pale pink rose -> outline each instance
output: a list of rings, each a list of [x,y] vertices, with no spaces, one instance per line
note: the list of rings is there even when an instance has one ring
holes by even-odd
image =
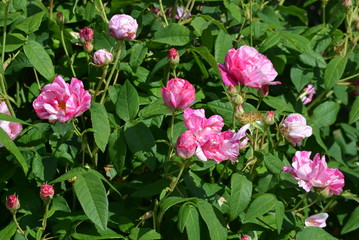
[[[43,184],[40,189],[40,196],[44,199],[48,199],[46,198],[52,199],[54,195],[55,192],[53,186],[48,184]]]
[[[125,14],[116,14],[110,19],[109,26],[109,34],[119,39],[132,40],[134,40],[136,36],[138,25],[136,20],[130,16]]]
[[[91,42],[93,39],[93,30],[90,28],[86,27],[84,28],[79,30],[79,35],[80,35],[79,39],[81,43]]]
[[[314,227],[318,227],[322,228],[326,227],[326,221],[329,215],[326,213],[318,213],[320,214],[316,214],[309,217],[305,220],[305,226],[309,227],[313,226]]]
[[[268,85],[276,85],[282,83],[278,81],[272,81],[277,77],[277,73],[269,59],[265,56],[259,53],[255,48],[247,46],[242,46],[238,49],[230,49],[226,55],[224,64],[218,64],[219,68],[221,72],[223,83],[227,85],[243,85],[254,88],[259,89],[263,89],[264,92],[268,92]]]
[[[85,91],[82,81],[72,77],[70,84],[66,83],[60,75],[54,78],[54,82],[43,87],[41,94],[37,97],[33,103],[33,106],[38,116],[42,119],[47,119],[51,122],[59,121],[63,123],[67,122],[74,118],[83,114],[87,110],[88,110],[91,104],[91,96],[88,91]]]
[[[297,113],[293,113],[293,114],[288,115],[280,126],[280,130],[283,135],[289,142],[295,146],[299,146],[301,145],[301,141],[306,137],[310,137],[312,134],[312,129],[311,127],[306,125],[306,120],[302,115]]]
[[[179,78],[171,78],[167,83],[166,87],[162,87],[161,91],[163,98],[164,101],[166,105],[173,109],[185,109],[187,108],[194,102],[195,98],[195,90],[192,84],[191,84],[186,80]]]
[[[22,124],[13,122],[11,122],[0,120],[0,128],[2,128],[13,141],[18,135],[19,135],[22,130]],[[5,101],[2,101],[0,105],[0,113],[11,115],[7,105]],[[0,147],[2,147],[3,146],[1,142],[0,143]]]
[[[176,18],[190,19],[191,18],[191,14],[189,10],[187,9],[184,10],[182,7],[177,6],[177,13]]]
[[[191,131],[187,130],[187,131],[182,134],[182,135],[178,137],[176,148],[178,155],[184,158],[190,158],[195,154],[197,146],[197,142],[195,137]]]
[[[308,192],[313,188],[324,196],[328,197],[332,195],[340,195],[344,186],[344,176],[340,170],[336,169],[327,168],[327,164],[325,160],[325,155],[321,159],[319,154],[316,154],[312,162],[310,158],[311,152],[305,151],[297,151],[295,155],[292,160],[292,167],[286,165],[282,170],[286,172],[290,172],[292,176],[298,183],[298,185]]]
[[[313,96],[316,92],[314,86],[312,84],[308,84],[306,88],[304,88],[302,94],[301,92],[300,98],[304,105],[305,105],[311,102],[313,98]]]
[[[93,58],[94,64],[98,66],[102,66],[110,64],[113,60],[113,55],[105,49],[100,49],[94,53]]]
[[[6,198],[6,205],[7,209],[11,211],[12,212],[13,212],[17,211],[20,207],[19,199],[18,199],[16,195],[11,195]]]

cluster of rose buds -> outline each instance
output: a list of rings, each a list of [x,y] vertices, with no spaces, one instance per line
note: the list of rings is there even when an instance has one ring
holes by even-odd
[[[0,120],[0,128],[2,128],[7,134],[10,138],[10,139],[14,140],[19,134],[22,130],[22,124],[20,123],[11,122],[2,120]],[[0,113],[6,114],[7,115],[11,115],[7,105],[5,101],[2,101],[0,104]],[[3,146],[1,142],[0,143],[0,147],[2,147]]]
[[[191,83],[190,83],[186,80],[179,78],[171,78],[167,83],[166,87],[162,87],[161,91],[163,99],[166,105],[173,109],[181,109],[183,110],[187,108],[194,102],[195,98],[195,89]]]
[[[60,75],[54,78],[54,82],[43,87],[41,94],[37,97],[33,103],[33,106],[38,116],[42,119],[47,119],[51,122],[60,121],[58,122],[64,123],[69,121],[74,118],[83,114],[87,110],[88,110],[91,104],[91,96],[88,91],[84,90],[83,82],[76,78],[72,78],[70,84],[66,83]]]
[[[295,146],[299,146],[301,145],[301,141],[306,137],[310,137],[312,134],[312,129],[311,127],[306,125],[306,120],[302,115],[297,113],[293,113],[286,117],[280,126],[280,130],[283,135],[291,144]]]
[[[336,169],[328,168],[325,159],[325,155],[321,159],[319,153],[317,153],[312,161],[310,158],[311,152],[307,151],[297,151],[294,156],[292,160],[292,167],[286,165],[282,170],[286,172],[290,172],[292,176],[298,183],[298,185],[308,192],[313,188],[318,192],[324,196],[328,197],[332,195],[340,195],[344,186],[344,176],[340,170]]]
[[[85,51],[89,53],[93,50],[93,44],[92,46],[93,36],[93,29],[86,27],[84,28],[79,30],[80,36],[79,38],[80,42],[83,46]]]
[[[212,160],[216,161],[218,163],[226,160],[237,161],[240,149],[245,147],[243,143],[247,143],[248,139],[245,138],[245,131],[249,128],[241,128],[237,134],[232,130],[221,132],[222,128],[224,125],[222,117],[218,115],[211,116],[210,118],[206,119],[204,109],[199,109],[195,110],[188,108],[184,112],[184,124],[189,129],[179,137],[177,143],[177,151],[179,155],[185,158],[189,158],[196,154],[199,159],[203,161]]]

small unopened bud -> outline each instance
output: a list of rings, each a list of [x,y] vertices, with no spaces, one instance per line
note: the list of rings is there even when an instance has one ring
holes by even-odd
[[[55,194],[54,189],[52,185],[44,184],[41,186],[40,193],[40,195],[43,200],[53,199],[54,194],[54,192]]]
[[[342,4],[345,9],[350,9],[352,6],[352,0],[343,0]]]
[[[274,112],[272,109],[271,111],[267,112],[263,118],[263,122],[268,125],[270,125],[274,124],[275,120],[274,116],[275,116]]]
[[[63,12],[57,12],[56,16],[57,20],[57,23],[60,25],[64,25],[66,20],[63,14],[61,13]]]
[[[20,204],[18,199],[16,195],[11,195],[6,198],[6,205],[7,209],[11,211],[11,212],[15,212],[20,208]]]
[[[324,188],[316,188],[315,190],[322,196],[326,198],[329,197],[331,197],[333,194],[330,192],[328,187]]]
[[[80,37],[79,38],[80,42],[83,44],[85,44],[87,42],[92,42],[93,38],[93,30],[90,28],[86,27],[84,28],[79,30]]]
[[[237,95],[232,96],[231,101],[235,106],[237,106],[242,105],[245,101],[243,97],[239,94],[235,94]]]
[[[264,85],[263,87],[258,90],[258,96],[261,98],[263,98],[267,96],[269,92],[269,88],[268,85]]]
[[[113,62],[113,55],[105,49],[100,49],[94,53],[93,60],[95,65],[99,66],[103,66],[108,65]]]
[[[168,56],[167,58],[171,65],[174,66],[178,65],[179,63],[179,56],[177,50],[174,48],[172,48],[168,50]]]
[[[88,53],[92,52],[93,48],[93,46],[91,42],[86,42],[84,46],[84,50]]]

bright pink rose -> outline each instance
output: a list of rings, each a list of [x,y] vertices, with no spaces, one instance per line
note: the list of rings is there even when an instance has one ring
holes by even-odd
[[[195,154],[197,146],[197,142],[195,137],[191,131],[188,130],[185,132],[178,138],[177,143],[176,149],[178,154],[179,155],[184,158],[190,158]]]
[[[54,82],[43,87],[41,94],[37,97],[33,103],[33,106],[38,116],[42,119],[47,119],[51,122],[59,121],[63,123],[67,122],[76,117],[81,115],[84,112],[90,108],[91,102],[91,96],[88,91],[85,91],[82,81],[72,77],[70,84],[66,83],[60,75],[54,78]]]
[[[241,240],[252,240],[252,238],[246,235],[245,234],[242,238],[241,236]]]
[[[273,82],[277,75],[277,73],[269,59],[265,56],[259,53],[255,48],[247,46],[242,46],[238,49],[230,49],[226,55],[224,64],[218,64],[219,68],[221,72],[223,83],[227,85],[244,85],[248,87],[259,89],[264,89],[263,91],[267,92],[268,90],[267,85],[276,85],[282,83],[278,81]]]
[[[84,28],[79,30],[80,37],[79,39],[81,43],[90,42],[93,40],[93,30],[90,28],[86,27]]]
[[[40,192],[40,196],[45,199],[48,198],[52,199],[54,195],[55,192],[53,187],[52,185],[44,184],[41,187]]]
[[[110,35],[115,37],[119,39],[132,40],[134,40],[136,36],[138,26],[137,21],[130,16],[125,14],[116,14],[110,19],[109,26],[109,31]]]
[[[13,122],[11,122],[0,120],[0,128],[2,128],[13,141],[19,134],[22,130],[22,124]],[[2,101],[0,105],[0,113],[11,115],[9,110],[7,106],[5,101]],[[0,143],[0,147],[2,147],[3,146],[1,142]]]
[[[311,226],[323,228],[326,227],[326,221],[329,215],[326,213],[318,213],[320,214],[316,214],[309,217],[305,220],[305,226],[309,227]]]
[[[20,204],[18,199],[16,195],[11,195],[6,198],[6,205],[7,209],[13,212],[17,211],[20,208]]]
[[[312,84],[308,84],[306,88],[303,89],[303,91],[300,96],[299,96],[304,105],[305,105],[311,102],[313,98],[313,96],[316,92],[314,86]]]
[[[324,155],[321,159],[319,154],[316,154],[312,162],[310,158],[311,152],[305,151],[297,151],[295,155],[292,160],[292,167],[286,165],[282,170],[286,172],[290,172],[292,176],[298,183],[298,185],[308,192],[313,188],[322,194],[327,197],[333,195],[340,195],[344,186],[344,176],[340,170],[328,168],[325,159]]]
[[[113,60],[113,55],[105,49],[100,49],[94,53],[93,58],[94,64],[98,66],[102,66],[110,64]]]
[[[171,78],[167,83],[166,87],[162,87],[161,91],[165,104],[171,108],[176,109],[185,109],[187,108],[194,102],[195,98],[195,90],[192,84],[191,84],[186,80],[179,78]]]
[[[310,137],[312,134],[312,129],[311,127],[306,125],[306,120],[302,115],[297,113],[293,113],[286,117],[282,124],[280,126],[280,130],[283,135],[289,142],[295,146],[299,146],[301,145],[301,141],[306,137]]]

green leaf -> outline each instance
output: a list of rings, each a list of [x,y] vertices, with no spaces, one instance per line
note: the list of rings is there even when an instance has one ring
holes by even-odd
[[[280,34],[285,41],[284,40],[284,45],[289,48],[293,49],[301,53],[304,53],[311,54],[315,51],[313,51],[311,42],[305,37],[297,34],[281,32]]]
[[[192,35],[190,31],[187,27],[174,23],[172,23],[167,26],[157,31],[154,35],[154,41],[166,44],[168,44],[172,46],[181,46],[185,45],[190,42],[191,38],[192,40]]]
[[[11,33],[6,35],[6,45],[5,52],[10,52],[14,51],[19,48],[25,43],[26,39],[22,34],[18,33]],[[0,46],[2,49],[2,46],[0,42]]]
[[[359,97],[356,97],[354,102],[351,108],[349,115],[349,124],[353,124],[355,122],[359,119]]]
[[[123,85],[118,94],[118,98],[116,104],[116,115],[125,121],[133,120],[136,116],[139,109],[139,97],[137,91],[131,83],[127,80],[126,81],[124,85]]]
[[[280,174],[282,172],[282,168],[285,166],[283,162],[277,157],[272,155],[273,154],[267,153],[264,156],[264,161],[265,165],[271,173],[276,174]]]
[[[340,105],[337,103],[328,101],[321,104],[314,109],[312,118],[311,119],[316,127],[320,127],[332,125],[337,120],[337,116],[340,109]]]
[[[341,56],[336,56],[329,62],[324,74],[324,84],[326,89],[330,89],[335,86],[335,85],[340,79],[345,69],[347,61],[347,58],[339,57]]]
[[[162,239],[160,234],[158,233],[154,230],[150,228],[133,228],[130,233],[129,238],[132,240],[149,240],[158,239]]]
[[[175,205],[179,203],[186,202],[192,200],[196,199],[195,198],[191,198],[173,197],[168,197],[160,203],[160,206],[162,214],[163,214],[170,208]]]
[[[199,215],[197,209],[191,204],[185,204],[181,206],[178,217],[179,218],[178,225],[179,230],[183,233],[184,229],[185,227],[186,229],[188,240],[200,240],[201,232],[200,226]]]
[[[231,183],[231,193],[229,205],[230,207],[230,217],[231,221],[235,220],[243,210],[247,207],[250,202],[252,193],[252,182],[247,179],[244,175],[237,174],[233,174],[232,176]]]
[[[28,163],[27,162],[17,147],[7,134],[1,127],[0,129],[0,136],[1,142],[5,147],[7,149],[15,156],[19,164],[22,168],[25,174],[26,175],[29,169]]]
[[[78,167],[70,170],[64,174],[52,181],[48,184],[52,184],[64,181],[67,181],[75,177],[77,177],[86,173],[88,172],[84,169],[80,167]]]
[[[224,0],[224,5],[231,14],[233,18],[234,19],[238,21],[238,23],[241,23],[242,21],[242,14],[243,10],[236,4],[232,2],[227,1],[229,0]]]
[[[197,206],[200,214],[202,218],[205,222],[208,228],[210,236],[210,239],[222,240],[226,240],[227,238],[227,230],[221,223],[217,217],[211,204],[203,200],[201,200],[197,202]]]
[[[217,63],[223,63],[225,57],[228,52],[228,50],[232,48],[232,43],[233,41],[231,36],[227,33],[221,30],[220,30],[215,42],[215,59]]]
[[[313,52],[313,53],[310,54],[306,53],[300,54],[299,57],[300,61],[307,65],[314,67],[322,68],[326,68],[327,66],[327,65],[324,59],[321,54]]]
[[[313,129],[312,132],[316,140],[320,147],[321,146],[327,153],[328,151],[326,144],[323,141],[320,134],[320,128],[318,127],[313,127],[315,128],[311,128]]]
[[[97,103],[93,103],[90,109],[91,115],[92,126],[95,132],[94,131],[94,136],[96,144],[101,150],[103,152],[105,151],[107,143],[108,143],[110,134],[110,126],[108,118],[108,115],[105,106],[102,104]]]
[[[201,17],[200,16],[196,16],[196,18],[195,16],[191,22],[191,25],[194,29],[197,34],[200,35],[201,35],[204,30],[208,28],[208,26],[212,23],[208,21],[207,21]]]
[[[359,206],[357,206],[353,212],[351,214],[348,220],[345,224],[343,228],[342,229],[341,233],[342,235],[353,231],[359,228]]]
[[[277,201],[276,197],[272,194],[263,194],[254,200],[250,205],[246,214],[245,218],[243,222],[249,222],[253,220],[258,217],[262,216],[274,208],[277,202]]]
[[[295,110],[293,106],[290,102],[288,102],[284,95],[281,95],[277,96],[268,96],[264,98],[264,102],[279,112],[284,112],[282,111],[291,112],[295,112]]]
[[[336,240],[338,239],[334,237],[321,228],[317,227],[309,227],[305,228],[297,234],[296,240],[313,240],[311,239],[320,240]]]
[[[281,40],[281,35],[277,32],[272,33],[268,34],[269,36],[265,38],[259,46],[259,52],[264,52],[269,49],[277,45]]]
[[[198,53],[204,59],[205,59],[208,63],[213,69],[217,75],[221,78],[221,76],[217,63],[215,59],[210,53],[207,47],[205,47],[201,46],[203,47],[198,47],[192,48],[190,49]]]
[[[74,186],[77,197],[85,213],[92,222],[98,226],[101,230],[106,230],[107,226],[108,216],[108,201],[105,189],[101,180],[95,175],[91,173],[87,173],[83,175],[79,175],[75,181]]]
[[[149,104],[145,107],[139,112],[139,117],[143,119],[153,118],[154,117],[159,116],[163,116],[169,113],[169,108],[164,104],[163,99],[159,99]]]
[[[285,211],[285,207],[283,203],[281,201],[277,201],[275,208],[276,225],[277,227],[278,234],[280,234],[282,227]]]
[[[0,240],[7,240],[11,239],[11,238],[15,233],[17,229],[17,227],[14,221],[13,221],[4,228],[0,231]]]
[[[136,43],[136,44],[131,47],[131,52],[130,59],[129,63],[134,72],[136,72],[138,67],[141,65],[147,53],[147,47],[144,47],[143,44]]]
[[[207,105],[211,111],[215,112],[214,113],[219,115],[223,117],[224,121],[227,125],[231,125],[232,123],[233,110],[233,106],[230,102],[221,100],[214,100],[216,101],[209,102]]]
[[[127,6],[131,4],[132,4],[133,0],[112,0],[111,3],[111,13],[117,13],[119,9],[122,9]],[[101,2],[101,0],[95,0],[95,6],[100,7],[101,5],[97,2]]]
[[[51,81],[54,77],[55,76],[54,67],[52,61],[50,57],[41,44],[33,40],[29,40],[24,46],[24,51],[26,55],[30,62],[38,72],[48,80]]]
[[[21,30],[28,34],[35,32],[40,26],[42,19],[46,12],[42,11],[24,19],[21,23],[20,23],[16,25],[16,28]]]
[[[297,7],[293,5],[289,5],[291,6],[278,6],[278,10],[281,12],[284,12],[291,15],[298,17],[302,23],[304,23],[306,25],[308,24],[308,20],[307,11],[303,9]]]
[[[26,125],[30,125],[30,124],[24,121],[13,116],[2,113],[0,113],[0,120],[5,121],[20,123]]]
[[[122,127],[121,129],[117,129],[112,133],[110,134],[109,141],[109,145],[108,149],[109,153],[109,158],[115,169],[120,176],[122,172],[125,165],[125,161],[127,152],[127,145],[125,140],[124,131]]]
[[[303,68],[300,66],[296,64],[291,68],[290,75],[291,80],[295,87],[297,91],[297,92],[301,92],[304,87],[314,78],[314,74],[313,69],[307,68]]]

